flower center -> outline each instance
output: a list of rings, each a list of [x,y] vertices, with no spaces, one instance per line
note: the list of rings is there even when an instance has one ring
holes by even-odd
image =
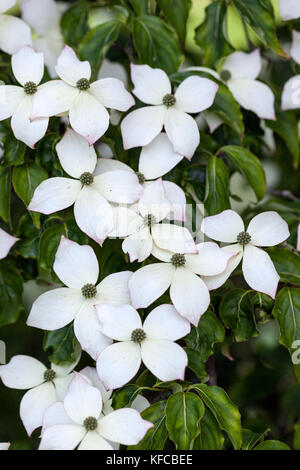
[[[184,266],[186,262],[185,256],[183,254],[175,253],[171,258],[171,262],[173,266],[177,268],[180,267]]]
[[[163,100],[162,101],[165,106],[168,107],[174,106],[176,102],[176,99],[174,95],[172,94],[166,94],[163,98]]]
[[[225,82],[229,81],[231,79],[232,75],[230,71],[225,69],[226,70],[222,70],[220,74],[221,79]]]
[[[97,292],[96,286],[90,283],[89,283],[85,285],[81,288],[82,294],[85,298],[92,298],[96,296]]]
[[[140,343],[146,339],[146,334],[144,330],[140,328],[133,330],[131,334],[131,340],[136,343]]]
[[[144,216],[143,220],[145,225],[148,225],[146,226],[150,227],[154,224],[156,223],[156,218],[152,214],[148,214]]]
[[[91,185],[93,183],[94,179],[93,175],[91,173],[87,172],[86,172],[82,174],[79,179],[82,184],[85,185]]]
[[[52,381],[54,380],[56,376],[56,372],[54,370],[50,369],[49,369],[44,372],[44,380],[47,382]]]
[[[77,81],[76,86],[80,91],[85,91],[89,89],[90,87],[90,82],[89,80],[85,78],[82,78]]]
[[[140,172],[136,172],[136,174],[138,178],[138,180],[140,184],[144,184],[146,180],[145,176],[141,173]]]
[[[84,426],[87,431],[92,431],[96,430],[98,426],[98,422],[96,418],[91,416],[85,419],[83,423]]]
[[[249,244],[251,240],[251,237],[249,233],[244,231],[245,232],[240,232],[237,237],[237,241],[239,244],[244,246],[245,245]]]
[[[25,83],[23,89],[24,87],[24,92],[29,95],[32,95],[36,93],[37,91],[37,86],[34,82],[30,81]]]

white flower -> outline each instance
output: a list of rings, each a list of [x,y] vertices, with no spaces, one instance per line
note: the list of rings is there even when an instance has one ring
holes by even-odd
[[[129,303],[128,280],[132,272],[126,271],[109,275],[97,285],[99,270],[97,258],[92,248],[86,244],[82,246],[62,236],[60,244],[57,251],[53,268],[58,277],[67,287],[58,288],[44,293],[33,303],[27,322],[30,326],[52,331],[61,328],[74,320],[74,328],[75,334],[83,349],[96,359],[103,348],[110,344],[111,340],[102,334],[95,310],[93,305],[104,303],[115,305],[121,305]]]
[[[113,450],[112,442],[127,445],[136,445],[144,436],[148,430],[154,425],[150,422],[143,420],[137,411],[129,408],[120,409],[112,412],[105,416],[101,414],[102,408],[102,400],[100,391],[96,388],[90,385],[88,381],[81,375],[75,373],[67,394],[62,403],[56,403],[47,411],[48,417],[51,413],[51,425],[45,428],[42,433],[42,438],[39,449],[42,450],[72,450],[78,447],[78,450]]]
[[[23,46],[32,46],[31,33],[30,28],[25,22],[20,19],[10,15],[2,14],[11,8],[16,4],[16,0],[1,0],[0,5],[0,49],[9,54],[13,54],[19,51]]]
[[[242,107],[255,113],[261,118],[272,120],[276,119],[274,107],[274,96],[272,90],[266,85],[256,79],[261,71],[262,65],[259,48],[250,53],[235,52],[226,58],[222,66],[222,70],[219,77],[225,82],[236,100]]]
[[[210,289],[215,289],[222,285],[227,279],[243,258],[242,270],[245,280],[251,288],[275,298],[278,283],[280,278],[269,255],[259,247],[267,247],[274,246],[286,240],[289,236],[289,232],[288,225],[277,213],[272,211],[264,212],[255,216],[250,222],[246,231],[242,218],[238,214],[232,210],[226,210],[218,215],[207,217],[202,221],[201,231],[210,238],[219,241],[231,244],[221,249],[225,252],[229,251],[237,254],[229,262],[227,268],[223,273],[217,276],[204,279]]]
[[[34,148],[35,143],[45,135],[48,125],[48,118],[40,118],[33,122],[30,119],[33,98],[39,89],[39,84],[42,79],[44,71],[44,65],[43,54],[37,53],[30,47],[25,47],[12,56],[12,68],[15,78],[23,86],[5,85],[0,86],[0,121],[11,117],[11,126],[16,138],[20,140],[30,147]]]
[[[73,363],[64,364],[59,366],[52,364],[50,369],[47,369],[45,365],[33,357],[22,355],[17,355],[12,358],[8,364],[0,366],[0,376],[5,386],[15,389],[28,390],[24,395],[20,404],[20,417],[29,436],[36,428],[42,425],[43,416],[47,408],[58,400],[62,400],[66,392],[72,377],[72,370],[76,365],[80,357]]]
[[[125,237],[122,246],[123,251],[129,254],[131,263],[137,259],[140,263],[150,256],[154,244],[163,249],[167,249],[173,252],[190,253],[198,252],[193,239],[187,228],[167,223],[159,223],[172,213],[172,206],[166,198],[164,186],[161,179],[147,185],[137,207],[115,207],[113,210],[115,221],[115,227],[109,237]]]
[[[121,387],[128,382],[137,374],[142,362],[160,381],[184,380],[184,374],[188,361],[186,353],[175,341],[187,335],[190,331],[190,324],[178,314],[173,306],[165,304],[154,309],[147,317],[142,325],[141,319],[137,311],[128,304],[121,307],[114,307],[107,305],[96,306],[96,309],[103,333],[118,342],[106,347],[97,359],[97,369],[100,379],[108,390]]]
[[[10,442],[2,442],[4,443],[0,443],[0,450],[8,450],[10,446]]]
[[[98,175],[94,174],[97,161],[96,153],[93,147],[88,145],[85,139],[70,129],[68,129],[61,141],[57,144],[56,148],[60,162],[65,172],[75,179],[60,177],[56,177],[45,180],[37,187],[28,208],[29,210],[49,214],[66,208],[74,204],[74,211],[75,219],[80,229],[101,245],[113,227],[113,216],[111,206],[107,201],[118,203],[132,203],[138,200],[143,190],[135,174],[120,170],[114,171],[108,171]]]
[[[125,117],[121,124],[124,149],[148,145],[161,131],[164,126],[175,152],[188,158],[192,157],[200,141],[199,131],[196,122],[188,113],[198,113],[208,108],[213,104],[218,88],[216,83],[208,79],[195,76],[188,77],[179,86],[173,95],[170,80],[164,71],[160,69],[154,69],[146,65],[135,65],[131,64],[131,78],[134,85],[133,93],[144,103],[151,105],[137,109]]]
[[[44,54],[45,65],[47,66],[51,77],[56,77],[55,66],[59,55],[63,49],[64,43],[62,35],[60,31],[60,21],[62,10],[59,4],[53,0],[23,0],[21,3],[21,7],[22,17],[25,22],[31,26],[31,27],[38,36],[33,42],[36,50]]]
[[[145,308],[152,304],[158,298],[170,287],[170,297],[177,311],[190,322],[194,325],[197,326],[201,316],[208,308],[210,301],[210,297],[208,289],[206,285],[200,276],[213,276],[223,272],[226,268],[229,260],[233,254],[221,250],[216,243],[201,243],[196,246],[199,254],[190,254],[174,253],[154,247],[152,253],[155,257],[164,262],[147,265],[134,272],[129,280],[129,288],[132,304],[136,308]]]
[[[296,247],[297,251],[300,251],[300,224],[299,222],[297,233],[297,245]]]
[[[4,231],[5,230],[0,229],[0,259],[1,259],[5,258],[8,254],[13,245],[20,239],[17,238],[12,236]]]
[[[300,16],[300,4],[299,0],[279,0],[279,6],[282,20],[287,21],[293,19],[299,18]]]
[[[52,116],[68,112],[70,123],[73,129],[87,140],[91,145],[104,134],[109,125],[109,116],[106,107],[122,111],[126,111],[134,104],[134,100],[130,93],[126,90],[123,83],[119,79],[109,78],[100,80],[90,83],[91,73],[91,68],[88,61],[80,61],[71,47],[65,46],[59,57],[55,69],[61,80],[53,80],[44,84],[34,98],[31,119],[46,116]]]
[[[285,84],[283,88],[281,106],[282,110],[291,110],[300,108],[300,74],[290,78]],[[300,65],[300,33],[296,31],[293,31],[293,37],[291,49],[290,54],[293,59]]]

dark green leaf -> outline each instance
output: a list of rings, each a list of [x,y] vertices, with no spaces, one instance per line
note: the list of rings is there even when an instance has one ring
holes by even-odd
[[[291,450],[289,446],[286,444],[280,441],[274,440],[266,440],[254,448],[254,450]]]
[[[283,111],[276,111],[276,120],[266,121],[267,126],[279,135],[284,141],[290,152],[293,157],[293,162],[294,168],[298,168],[299,162],[299,142],[298,119],[292,111],[281,112]]]
[[[194,442],[193,450],[221,450],[224,442],[224,438],[223,434],[219,428],[218,424],[212,413],[206,408],[200,424],[201,429],[200,433],[196,438]]]
[[[209,160],[207,165],[206,186],[206,191],[205,208],[209,216],[210,215],[214,215],[219,213],[226,209],[230,208],[229,193],[228,187],[229,185],[229,175],[227,167],[221,159],[215,156],[211,156]]]
[[[250,450],[258,444],[266,435],[271,430],[267,428],[264,432],[256,433],[248,429],[243,429],[243,442],[242,449],[245,450]]]
[[[17,270],[13,268],[11,264],[7,261],[0,261],[0,266],[0,327],[14,323],[18,320],[20,313],[23,309],[22,296],[23,289],[23,285],[22,278]]]
[[[128,447],[129,450],[163,450],[168,436],[168,432],[166,426],[166,419],[165,410],[167,402],[168,401],[164,400],[156,403],[152,405],[145,410],[141,414],[142,418],[153,423],[155,425],[150,429],[149,429],[144,438],[137,445]]]
[[[76,355],[75,347],[76,349],[76,339],[74,333],[73,327],[73,323],[57,330],[53,331],[46,332],[44,337],[43,348],[45,352],[49,355],[49,360],[55,364],[61,364],[65,362],[74,362]]]
[[[22,142],[14,137],[13,133],[10,133],[3,138],[4,149],[4,153],[3,160],[2,164],[6,166],[15,166],[24,164],[24,159],[26,151],[26,145]]]
[[[272,247],[267,250],[275,266],[276,270],[280,276],[281,282],[290,283],[300,285],[300,255],[292,252],[286,248],[282,248]]]
[[[0,216],[5,222],[9,223],[10,221],[10,212],[11,190],[11,168],[3,169],[1,167],[0,172]]]
[[[178,35],[184,45],[186,34],[186,25],[191,5],[191,0],[158,0],[158,5],[162,10],[167,20],[174,28],[177,31]]]
[[[83,1],[79,1],[73,5],[69,8],[65,12],[61,19],[61,28],[66,44],[74,47],[78,46],[80,42],[86,33],[88,29],[87,20],[88,22],[88,13],[89,7],[87,2]]]
[[[139,392],[140,388],[136,385],[132,384],[129,384],[115,391],[113,395],[113,400],[112,405],[114,409],[124,408],[126,407],[130,407],[133,401],[137,396]]]

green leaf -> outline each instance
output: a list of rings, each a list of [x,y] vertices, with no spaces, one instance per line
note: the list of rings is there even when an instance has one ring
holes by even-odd
[[[224,442],[224,438],[223,434],[219,428],[218,424],[216,420],[210,411],[206,408],[200,424],[201,429],[200,433],[196,438],[194,442],[193,450],[221,450],[223,446]]]
[[[11,168],[3,169],[1,167],[0,172],[0,216],[5,222],[9,223],[10,221],[10,213],[11,191]]]
[[[158,5],[162,10],[167,20],[174,28],[177,31],[178,35],[184,45],[186,35],[186,25],[189,14],[189,12],[191,5],[191,0],[158,0]]]
[[[204,406],[201,399],[195,394],[188,392],[184,393],[182,392],[177,392],[168,399],[166,409],[166,425],[169,432],[169,437],[176,444],[176,449],[183,450],[188,450],[192,449],[194,440],[200,432],[199,424],[204,412]]]
[[[248,429],[243,429],[243,441],[242,450],[250,450],[257,445],[259,441],[260,441],[269,433],[270,429],[267,429],[263,432],[257,433],[252,431]]]
[[[266,440],[254,448],[254,450],[291,450],[289,446],[286,444],[280,441],[274,440]]]
[[[205,65],[209,67],[214,66],[217,61],[222,57],[230,53],[232,49],[225,39],[223,32],[223,23],[226,12],[226,2],[214,2],[206,8],[206,16],[203,22],[196,30],[195,40],[198,45],[202,47],[204,55],[203,60]]]
[[[112,405],[115,410],[121,408],[130,407],[133,401],[137,396],[139,393],[140,387],[136,385],[132,384],[129,384],[119,389],[114,392],[113,397]]]
[[[220,317],[226,328],[231,329],[234,337],[237,342],[241,342],[258,335],[258,333],[254,317],[254,311],[250,295],[250,291],[245,291],[241,289],[234,289],[227,293],[222,299],[219,310]]]
[[[291,283],[296,285],[300,285],[300,255],[292,252],[285,248],[271,247],[267,251],[271,258],[280,277],[281,282],[287,283]]]
[[[0,261],[0,300],[1,298],[0,307],[0,327],[14,323],[18,320],[20,313],[23,309],[22,297],[23,287],[23,283],[22,278],[17,270],[13,268],[11,263],[7,261]]]
[[[241,417],[238,408],[236,407],[222,388],[214,386],[209,386],[205,384],[199,384],[191,386],[191,387],[196,390],[206,405],[211,411],[218,423],[219,427],[227,433],[235,449],[240,449],[242,445],[242,438]]]
[[[293,162],[294,168],[298,169],[299,161],[299,141],[298,120],[294,112],[290,111],[285,111],[285,112],[278,110],[276,113],[276,120],[270,120],[266,121],[266,125],[280,136],[284,141],[290,152],[293,157]]]
[[[149,65],[155,68],[162,68],[167,74],[171,74],[177,71],[180,65],[183,60],[183,56],[180,50],[177,36],[173,29],[169,26],[160,18],[148,15],[143,15],[133,19],[133,38],[135,47],[139,57],[140,63]]]
[[[229,185],[229,175],[227,167],[221,159],[215,156],[211,156],[209,160],[207,165],[206,184],[206,191],[205,208],[209,216],[210,215],[214,215],[219,213],[226,209],[230,208],[229,193],[228,187]]]
[[[167,439],[168,435],[168,431],[166,427],[166,419],[165,410],[167,402],[168,401],[164,400],[155,403],[149,407],[141,413],[142,418],[153,423],[155,425],[150,429],[149,429],[144,438],[137,445],[128,447],[128,450],[160,450],[164,449],[165,443]]]
[[[49,361],[55,364],[61,364],[65,362],[73,362],[76,357],[76,347],[77,341],[74,334],[73,323],[69,324],[64,327],[54,331],[49,331],[45,333],[43,344],[43,348],[45,352],[49,355]]]
[[[28,259],[29,258],[36,259],[38,254],[38,250],[40,235],[39,231],[35,227],[29,214],[29,212],[27,212],[20,218],[16,235],[20,239],[18,243],[16,248],[16,252],[24,258]]]
[[[294,426],[294,431],[293,446],[294,450],[300,450],[300,418]]]
[[[266,189],[266,182],[265,173],[262,165],[259,159],[253,154],[248,150],[244,148],[239,146],[232,145],[230,146],[226,146],[220,149],[218,153],[225,152],[226,154],[233,162],[238,168],[244,176],[248,183],[253,189],[255,193],[258,200],[262,199],[265,195]]]
[[[10,133],[3,138],[4,152],[2,164],[6,166],[15,166],[24,164],[24,159],[26,151],[26,145],[22,142],[14,137],[13,133]]]
[[[65,39],[65,43],[73,47],[78,46],[80,42],[86,33],[88,29],[88,14],[89,6],[87,2],[83,1],[79,1],[70,7],[63,15],[60,22],[61,26],[62,33]]]
[[[147,0],[128,0],[134,9],[137,15],[141,15],[146,14],[148,13],[148,9],[149,1]]]
[[[89,61],[91,65],[93,72],[93,77],[97,77],[97,72],[108,49],[114,41],[116,41],[119,35],[120,29],[122,23],[118,20],[112,20],[99,25],[89,31],[84,38],[81,43],[79,48],[79,52],[81,59]]]
[[[25,205],[28,206],[32,198],[34,192],[36,188],[41,182],[47,178],[47,172],[36,164],[34,163],[28,163],[14,168],[13,172],[13,176],[12,180],[14,189],[19,198],[22,199]],[[36,227],[39,228],[40,224],[39,222],[40,214],[38,213],[31,212],[32,219]]]

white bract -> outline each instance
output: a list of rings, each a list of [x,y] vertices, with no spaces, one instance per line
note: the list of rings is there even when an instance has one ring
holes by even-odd
[[[140,262],[150,256],[154,244],[163,249],[168,249],[173,252],[192,253],[198,252],[193,239],[187,228],[168,223],[159,223],[172,213],[172,205],[166,198],[164,185],[161,179],[147,185],[137,207],[133,208],[121,207],[121,206],[113,208],[115,223],[115,229],[109,236],[126,237],[121,245],[124,252],[129,254],[131,263],[136,260]]]
[[[20,7],[21,7],[22,17],[25,22],[31,26],[31,27],[38,36],[33,42],[36,50],[44,54],[45,65],[48,67],[49,72],[52,77],[56,77],[55,67],[59,55],[63,49],[64,43],[60,28],[60,20],[62,12],[61,4],[59,4],[53,0],[22,0]]]
[[[113,219],[112,208],[108,201],[116,203],[132,203],[138,200],[143,190],[136,175],[132,172],[122,170],[108,171],[98,175],[94,174],[97,162],[97,157],[94,148],[88,145],[87,141],[73,130],[68,129],[61,141],[57,144],[56,149],[61,164],[65,172],[73,178],[56,177],[45,180],[37,187],[28,208],[28,210],[49,214],[66,208],[74,204],[74,217],[81,230],[98,243],[102,244],[108,234],[113,228]]]
[[[297,245],[296,247],[297,251],[300,251],[300,224],[299,222],[297,233]]]
[[[10,442],[4,442],[2,443],[1,441],[0,446],[0,450],[8,450],[10,446]]]
[[[44,293],[33,303],[27,322],[29,326],[51,331],[61,328],[74,320],[74,328],[75,334],[83,349],[96,359],[103,348],[110,344],[111,340],[102,334],[95,310],[94,305],[104,303],[115,305],[121,305],[129,303],[128,280],[132,272],[126,271],[109,275],[98,284],[99,268],[97,258],[92,248],[86,244],[82,246],[62,236],[60,244],[57,251],[53,268],[57,276],[67,287],[58,288]]]
[[[150,105],[136,110],[132,112],[124,118],[121,124],[121,128],[124,148],[129,149],[133,147],[146,146],[161,132],[164,127],[175,152],[188,158],[192,157],[200,141],[199,129],[195,121],[188,113],[198,113],[208,108],[213,104],[218,88],[216,83],[208,79],[195,76],[190,76],[181,83],[173,95],[170,81],[166,73],[160,69],[154,69],[146,65],[135,65],[131,64],[131,78],[134,85],[133,93],[144,103]]]
[[[102,331],[105,335],[119,342],[106,347],[97,359],[97,369],[100,379],[108,390],[121,387],[131,380],[137,373],[142,363],[161,381],[184,380],[184,374],[188,361],[186,352],[174,342],[190,333],[190,324],[178,314],[173,306],[165,304],[154,309],[146,318],[143,324],[137,311],[128,304],[121,307],[114,307],[107,305],[101,305],[96,308]]]
[[[145,308],[152,304],[158,298],[170,287],[170,297],[177,311],[191,323],[197,326],[201,316],[208,308],[210,301],[210,295],[207,287],[203,280],[198,276],[212,276],[224,272],[230,259],[235,253],[223,252],[216,243],[201,243],[196,246],[199,254],[190,254],[174,253],[154,247],[152,253],[157,258],[164,262],[147,265],[134,272],[129,280],[129,288],[132,305],[136,308]]]
[[[112,443],[128,445],[136,445],[153,425],[153,424],[142,419],[139,413],[135,409],[125,408],[114,411],[105,416],[102,413],[102,399],[101,394],[98,388],[94,387],[80,374],[75,373],[67,394],[61,404],[57,403],[47,410],[49,425],[43,428],[42,437],[39,450],[72,450],[78,447],[78,450],[114,450]]]
[[[13,54],[19,51],[23,46],[32,46],[31,33],[30,28],[25,22],[18,18],[10,15],[2,14],[10,9],[16,4],[16,0],[1,0],[0,5],[0,49],[9,54]]]
[[[242,269],[244,277],[248,285],[253,289],[275,298],[278,283],[280,278],[269,255],[259,247],[270,247],[281,243],[289,237],[289,232],[288,225],[277,213],[272,211],[264,212],[255,216],[250,222],[246,231],[242,217],[232,210],[226,210],[218,215],[207,217],[202,221],[201,231],[210,238],[221,242],[230,243],[221,250],[237,254],[229,262],[226,270],[221,274],[217,276],[204,279],[209,289],[215,289],[221,286],[228,278],[243,258]]]
[[[246,53],[238,51],[228,56],[222,64],[222,70],[219,77],[225,82],[236,100],[242,107],[253,112],[263,119],[276,120],[274,105],[275,98],[271,89],[265,84],[256,80],[260,73],[262,67],[262,63],[259,48],[250,53]]]
[[[2,229],[0,229],[0,259],[2,259],[6,257],[12,247],[19,239],[7,233]]]
[[[20,417],[29,436],[34,430],[42,425],[43,417],[46,410],[50,405],[63,398],[66,392],[72,377],[72,370],[76,365],[80,357],[75,362],[61,365],[52,364],[49,369],[43,364],[33,357],[22,355],[17,355],[12,358],[8,364],[0,366],[0,376],[5,386],[15,389],[25,390],[29,389],[24,395],[20,404]]]
[[[0,86],[0,121],[11,117],[11,126],[16,138],[20,140],[33,149],[37,141],[41,139],[45,134],[48,126],[48,118],[42,118],[38,119],[33,122],[30,119],[33,98],[37,92],[44,73],[44,61],[42,53],[37,53],[30,47],[25,47],[12,56],[12,69],[15,77],[21,86],[9,85],[4,85]]]
[[[282,20],[286,21],[299,18],[300,16],[300,4],[299,0],[279,0],[280,13],[281,15]]]
[[[48,82],[41,86],[38,93],[34,96],[31,118],[34,119],[41,117],[58,115],[64,113],[68,113],[71,126],[75,131],[81,135],[91,144],[100,138],[106,131],[109,125],[109,114],[106,108],[116,109],[120,111],[126,111],[134,104],[134,100],[130,93],[125,89],[123,82],[114,78],[107,78],[90,83],[91,73],[91,67],[88,61],[80,61],[73,50],[69,46],[65,46],[59,57],[55,69],[58,75],[61,80],[53,80]]]
[[[285,84],[283,88],[282,95],[282,99],[281,106],[282,110],[291,110],[300,108],[300,74],[290,78]],[[292,45],[290,53],[291,57],[300,65],[300,33],[296,31],[293,31],[293,38]]]

